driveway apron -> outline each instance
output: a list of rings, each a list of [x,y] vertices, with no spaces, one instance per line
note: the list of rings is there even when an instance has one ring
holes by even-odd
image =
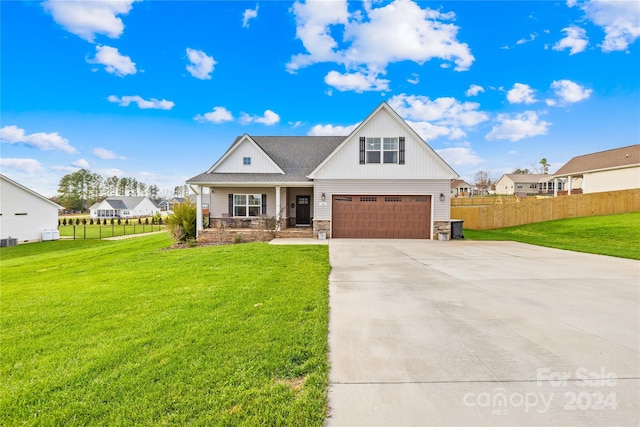
[[[329,342],[330,350],[330,382],[327,426],[481,426],[564,425],[569,426],[640,425],[640,262],[509,242],[332,239],[329,243],[331,265]]]

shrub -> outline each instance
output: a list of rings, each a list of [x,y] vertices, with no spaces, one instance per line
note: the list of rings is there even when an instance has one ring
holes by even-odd
[[[175,206],[171,215],[167,219],[167,226],[175,242],[186,242],[190,240],[195,240],[196,236],[196,206],[188,200]],[[162,218],[159,218],[159,224],[162,225]]]
[[[141,218],[138,218],[138,224],[141,225],[142,223],[142,222]]]
[[[117,224],[120,225],[121,225],[122,222],[120,218],[117,219]]]
[[[61,222],[58,218],[58,226],[62,225],[61,224]]]
[[[67,221],[66,218],[63,218],[62,224],[66,226],[67,225]]]
[[[107,225],[107,220],[106,217],[103,221],[103,225]]]
[[[148,225],[149,223],[149,218],[145,218],[145,224]]]
[[[241,234],[235,234],[234,239],[234,243],[237,244],[243,243],[243,239]]]
[[[80,225],[81,221],[80,222],[80,218],[76,218],[75,223],[76,225]]]
[[[114,218],[111,218],[110,223],[113,225],[115,222]]]
[[[87,224],[87,222],[86,218],[83,218],[82,220],[82,224],[85,225]]]
[[[125,225],[129,225],[129,220],[127,219],[125,219]]]

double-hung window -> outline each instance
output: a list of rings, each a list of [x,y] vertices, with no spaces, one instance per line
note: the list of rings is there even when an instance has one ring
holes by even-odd
[[[261,212],[262,200],[262,194],[233,194],[233,217],[253,217],[260,216]]]
[[[365,159],[367,164],[378,164],[382,163],[387,164],[399,164],[399,158],[399,138],[395,137],[366,137],[366,155]],[[360,161],[362,165],[364,162]],[[403,164],[403,160],[400,163]]]
[[[398,138],[383,138],[383,163],[398,163]]]

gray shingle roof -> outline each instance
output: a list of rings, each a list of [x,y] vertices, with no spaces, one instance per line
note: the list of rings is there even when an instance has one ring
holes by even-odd
[[[148,197],[142,196],[131,196],[127,197],[109,197],[105,200],[112,208],[117,209],[127,209],[132,210],[142,202],[142,201]],[[152,203],[157,206],[157,204],[151,200]]]
[[[584,155],[574,157],[557,171],[554,175],[566,175],[574,173],[582,173],[596,170],[620,167],[632,165],[640,163],[640,144],[628,146]]]
[[[327,156],[345,140],[346,136],[250,136],[253,140],[286,174],[270,173],[210,173],[204,172],[186,181],[190,183],[234,183],[239,182],[256,183],[279,182],[299,182],[310,181],[307,177]]]

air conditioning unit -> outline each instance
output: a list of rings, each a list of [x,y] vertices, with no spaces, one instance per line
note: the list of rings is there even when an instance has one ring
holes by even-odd
[[[0,239],[0,247],[4,247],[17,246],[18,242],[18,239],[16,238],[7,237],[9,238]]]

